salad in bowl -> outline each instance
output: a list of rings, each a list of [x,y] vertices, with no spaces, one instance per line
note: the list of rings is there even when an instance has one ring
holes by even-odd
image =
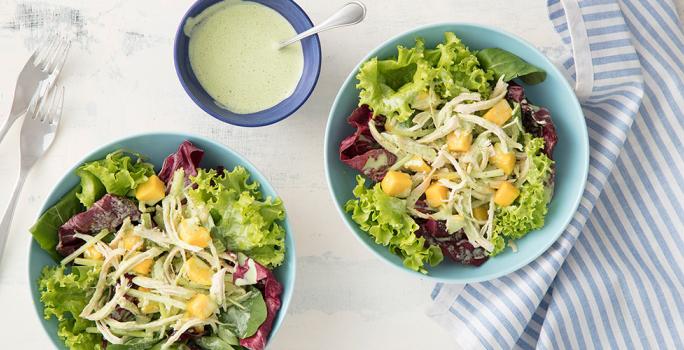
[[[144,156],[131,151],[117,150],[100,159],[84,163],[75,171],[81,182],[44,212],[30,231],[38,245],[59,263],[42,267],[37,287],[44,317],[57,319],[57,334],[68,349],[264,349],[281,307],[284,288],[272,270],[285,263],[285,211],[280,199],[263,195],[260,185],[243,166],[207,168],[199,167],[205,152],[186,139],[165,161],[158,173]]]
[[[508,247],[516,251],[516,240],[544,226],[547,207],[553,196],[555,167],[553,153],[558,137],[549,110],[534,104],[526,98],[524,88],[516,83],[518,79],[527,84],[538,84],[546,78],[545,71],[502,49],[492,47],[473,52],[452,32],[445,32],[443,42],[429,49],[419,37],[413,47],[398,46],[395,57],[387,59],[371,58],[362,64],[356,76],[359,105],[346,120],[355,130],[339,143],[339,160],[358,172],[352,198],[345,203],[344,209],[359,228],[402,260],[404,267],[427,274],[427,266],[435,266],[447,259],[459,264],[479,266]]]

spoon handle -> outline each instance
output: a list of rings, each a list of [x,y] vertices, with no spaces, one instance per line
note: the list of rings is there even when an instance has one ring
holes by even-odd
[[[360,23],[365,18],[366,12],[366,8],[364,4],[357,1],[348,3],[335,13],[323,22],[296,36],[288,40],[279,43],[279,49],[301,40],[307,37],[327,30]]]

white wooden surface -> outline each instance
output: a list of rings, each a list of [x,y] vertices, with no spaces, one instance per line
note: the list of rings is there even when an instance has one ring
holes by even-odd
[[[553,59],[564,53],[547,17],[545,1],[513,0],[385,0],[366,0],[369,16],[361,25],[325,33],[321,37],[324,61],[317,88],[307,103],[289,119],[269,127],[248,129],[223,124],[206,114],[192,103],[177,81],[172,58],[173,38],[180,19],[193,1],[134,0],[106,1],[81,0],[42,2],[0,0],[0,119],[9,111],[16,76],[44,32],[56,28],[68,28],[75,33],[76,39],[61,81],[66,88],[66,100],[60,133],[52,149],[32,171],[19,201],[17,212],[0,268],[0,336],[4,344],[26,349],[44,349],[52,347],[33,309],[27,274],[27,250],[30,240],[28,231],[46,195],[62,175],[83,156],[99,145],[130,134],[151,131],[184,131],[209,137],[227,145],[249,158],[270,180],[284,200],[296,239],[298,260],[296,288],[284,325],[271,344],[270,349],[340,349],[385,348],[390,349],[451,348],[450,337],[424,314],[433,283],[416,279],[380,262],[348,233],[333,206],[324,177],[322,149],[325,124],[329,109],[339,87],[350,71],[367,52],[387,38],[416,26],[435,22],[462,21],[497,26],[527,39]],[[18,123],[0,147],[0,210],[5,207],[18,171]],[[299,0],[314,22],[323,19],[347,0]]]

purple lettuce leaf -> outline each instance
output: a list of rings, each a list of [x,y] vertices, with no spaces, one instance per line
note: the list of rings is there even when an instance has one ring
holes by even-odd
[[[256,286],[261,292],[264,298],[267,310],[267,315],[266,319],[259,327],[254,335],[248,338],[240,339],[240,345],[251,350],[264,350],[276,315],[281,306],[281,302],[280,297],[283,291],[283,287],[276,279],[272,272],[262,265],[252,260],[256,269],[256,278],[257,282]],[[246,259],[243,264],[238,264],[233,275],[233,281],[244,278],[246,273],[249,269],[248,262],[252,259]]]
[[[415,233],[417,237],[425,237],[425,244],[439,246],[444,256],[448,256],[453,261],[465,265],[481,266],[489,258],[486,252],[482,247],[475,248],[468,240],[462,229],[449,235],[444,221],[438,221],[430,219],[426,220],[418,219],[419,228]]]
[[[189,184],[189,176],[197,176],[197,168],[204,155],[204,151],[193,145],[190,141],[186,140],[181,144],[176,152],[168,156],[164,161],[161,169],[158,175],[160,179],[169,185],[176,170],[183,168],[186,178],[186,185]]]
[[[348,123],[357,129],[354,133],[343,140],[340,144],[339,152],[341,161],[375,181],[380,181],[384,176],[390,166],[396,162],[396,156],[380,146],[372,136],[368,124],[373,116],[373,112],[365,105],[363,105],[352,112],[348,119]],[[375,116],[374,121],[379,131],[384,131],[384,117],[380,116]]]
[[[518,84],[511,83],[508,88],[507,99],[519,103],[521,106],[522,121],[524,130],[536,137],[542,137],[544,140],[544,153],[551,159],[553,159],[553,151],[558,140],[558,135],[549,110],[543,107],[538,107],[531,104],[526,98],[524,88]]]
[[[58,229],[58,236],[59,240],[56,249],[59,254],[66,256],[72,253],[85,243],[83,240],[74,237],[74,233],[89,234],[94,234],[99,232],[104,229],[113,230],[122,224],[125,218],[129,218],[133,221],[137,221],[140,217],[140,213],[136,204],[131,200],[124,197],[106,194],[89,209],[74,216]]]

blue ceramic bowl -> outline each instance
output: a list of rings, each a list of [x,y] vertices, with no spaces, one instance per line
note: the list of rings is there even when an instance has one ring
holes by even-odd
[[[347,124],[346,119],[359,103],[355,77],[360,65],[352,71],[341,88],[331,109],[326,131],[325,148],[325,163],[327,180],[338,211],[351,231],[362,243],[383,260],[400,269],[419,277],[453,283],[466,283],[494,279],[519,269],[538,257],[554,243],[569,223],[578,206],[586,181],[589,157],[588,136],[582,111],[572,89],[562,75],[550,61],[530,44],[512,35],[497,29],[478,25],[457,23],[445,23],[420,27],[390,39],[371,52],[362,62],[374,56],[384,58],[396,55],[396,45],[413,47],[415,37],[424,37],[427,47],[432,47],[443,41],[443,32],[453,31],[473,50],[498,47],[514,53],[529,62],[547,71],[547,78],[543,83],[525,87],[526,95],[535,103],[549,108],[558,132],[559,140],[554,152],[557,168],[555,194],[550,204],[545,226],[517,241],[519,251],[515,254],[509,249],[478,267],[464,266],[453,263],[446,258],[439,266],[428,269],[428,276],[405,268],[400,258],[390,253],[387,248],[379,245],[366,233],[360,230],[358,226],[343,209],[345,203],[351,198],[357,172],[339,161],[338,148],[341,140],[353,132],[352,127]]]
[[[85,162],[104,158],[107,154],[119,149],[133,150],[146,156],[151,163],[159,170],[165,157],[176,151],[179,145],[185,140],[189,140],[195,145],[205,151],[200,167],[211,168],[221,165],[229,169],[239,165],[247,169],[251,175],[251,179],[261,184],[261,189],[264,195],[276,197],[276,193],[263,175],[250,163],[240,155],[223,145],[202,137],[184,134],[168,133],[150,133],[125,138],[101,147],[88,155],[74,166],[68,172],[58,183],[49,195],[41,209],[41,214],[57,202],[62,196],[79,183],[79,179],[74,173],[76,168]],[[43,305],[40,301],[40,294],[37,283],[42,270],[45,266],[58,264],[32,239],[29,251],[29,281],[36,311],[45,330],[57,348],[66,350],[66,346],[57,335],[57,321],[54,317],[48,320],[43,318]],[[294,287],[296,259],[294,238],[286,218],[282,223],[286,233],[286,251],[284,263],[274,270],[276,278],[282,283],[284,291],[281,297],[282,305],[274,321],[273,328],[270,335],[271,340],[281,326],[291,299]]]
[[[319,76],[321,64],[321,48],[317,34],[301,41],[304,57],[303,73],[295,90],[289,97],[272,107],[259,112],[248,114],[237,114],[218,106],[212,98],[199,83],[191,67],[188,55],[188,48],[189,38],[182,32],[187,18],[196,16],[208,7],[222,0],[198,0],[183,17],[176,34],[174,49],[175,68],[181,84],[187,93],[196,104],[207,113],[224,122],[239,126],[254,127],[269,125],[284,119],[301,107],[313,91]],[[305,31],[313,26],[312,22],[300,6],[291,0],[247,0],[262,4],[271,8],[278,12],[289,21],[297,33]]]

